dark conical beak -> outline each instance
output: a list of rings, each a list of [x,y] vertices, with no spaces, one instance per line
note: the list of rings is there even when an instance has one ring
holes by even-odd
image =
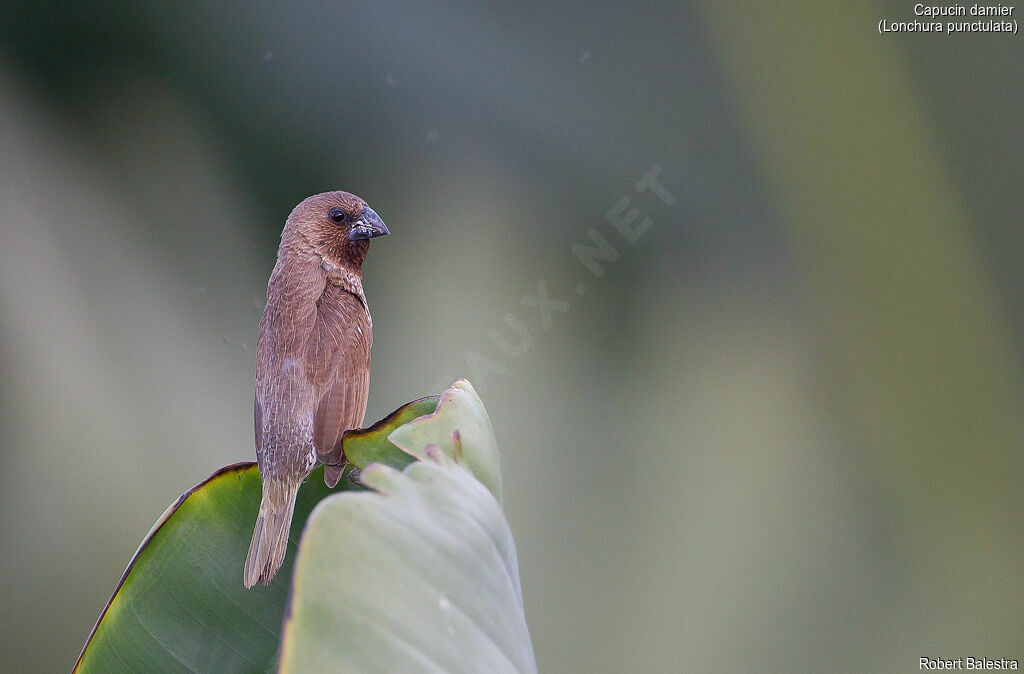
[[[364,206],[360,215],[351,228],[349,235],[349,241],[363,240],[391,234],[382,219],[368,206]]]

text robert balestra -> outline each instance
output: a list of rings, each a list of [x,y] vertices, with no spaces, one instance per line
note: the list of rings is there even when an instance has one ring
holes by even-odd
[[[919,669],[926,670],[1019,670],[1018,660],[998,658],[994,659],[985,657],[978,658],[972,657],[965,657],[952,659],[940,658],[921,657],[919,661]]]

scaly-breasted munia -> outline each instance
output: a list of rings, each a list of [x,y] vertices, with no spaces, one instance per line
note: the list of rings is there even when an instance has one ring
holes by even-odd
[[[267,302],[259,324],[254,412],[256,454],[263,484],[261,504],[244,570],[244,586],[269,583],[284,561],[297,491],[319,459],[334,456],[325,476],[330,485],[337,481],[344,464],[338,461],[342,432],[361,426],[367,402],[372,324],[362,286],[361,269],[372,237],[390,234],[380,217],[359,197],[340,191],[317,194],[301,202],[288,216],[281,238],[277,261],[268,285]]]

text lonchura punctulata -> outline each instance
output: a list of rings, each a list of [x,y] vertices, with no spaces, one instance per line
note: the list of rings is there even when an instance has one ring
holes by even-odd
[[[361,268],[369,248],[369,239],[390,233],[378,215],[360,198],[344,191],[317,194],[301,202],[288,217],[282,234],[277,261],[268,283],[267,302],[259,324],[254,409],[255,446],[262,482],[262,500],[244,570],[244,585],[268,584],[284,561],[297,490],[321,458],[334,457],[324,476],[330,485],[337,481],[343,467],[340,443],[343,431],[361,426],[367,402],[372,325],[362,286]]]

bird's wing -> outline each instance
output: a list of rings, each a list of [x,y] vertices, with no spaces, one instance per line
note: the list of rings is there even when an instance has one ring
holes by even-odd
[[[254,396],[254,422],[255,444],[258,457],[262,449],[262,409],[259,400],[259,392],[257,391]]]
[[[320,460],[330,465],[340,466],[343,461],[340,441],[344,430],[361,427],[366,406],[369,383],[369,359],[372,334],[369,314],[361,299],[342,289],[329,285],[318,305],[316,322],[306,349],[307,368],[319,396],[313,422],[313,438]]]

